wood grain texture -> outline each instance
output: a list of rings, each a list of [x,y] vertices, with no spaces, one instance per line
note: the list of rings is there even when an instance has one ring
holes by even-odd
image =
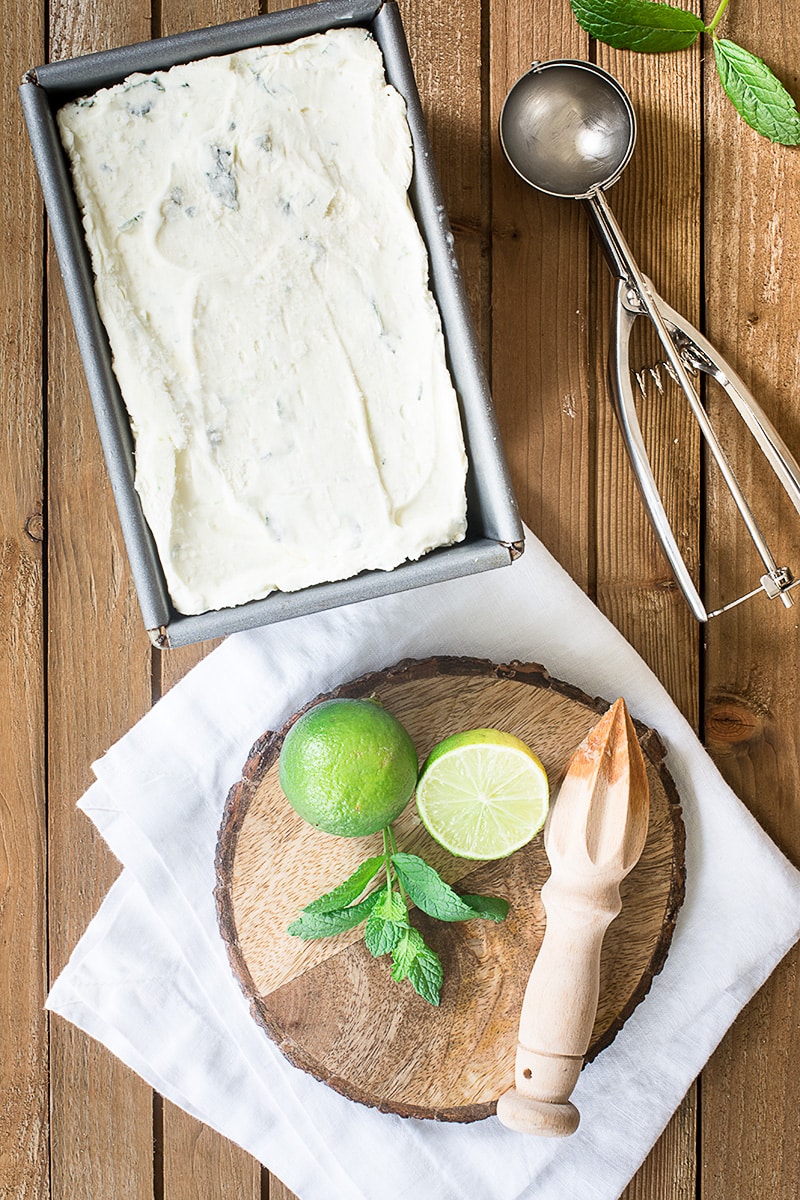
[[[450,5],[441,0],[430,3],[413,0],[400,7],[434,157],[456,243],[456,252],[468,293],[473,319],[485,354],[489,354],[489,267],[487,231],[485,222],[487,179],[485,168],[486,151],[483,122],[482,6],[465,0]]]
[[[796,149],[769,144],[740,121],[709,71],[705,206],[705,264],[709,337],[729,356],[796,456],[800,454],[800,412],[796,400],[800,378],[797,329],[800,310],[800,268],[796,251],[800,240],[800,163]],[[720,618],[708,631],[705,726],[708,746],[723,774],[794,863],[800,865],[800,719],[796,700],[800,683],[800,612],[760,597]],[[743,1014],[702,1076],[701,1184],[707,1200],[721,1200],[736,1193],[757,1200],[800,1193],[800,1131],[794,1115],[800,1110],[800,1079],[796,1067],[800,1044],[799,955],[796,947]],[[709,392],[709,408],[777,560],[800,572],[800,524],[722,396]],[[754,2],[732,6],[720,31],[763,58],[796,97],[800,97],[800,29],[794,4]],[[721,592],[735,596],[755,586],[762,569],[714,473],[706,483],[708,510],[707,573]]]
[[[279,1180],[275,1176],[271,1176],[269,1189],[268,1200],[296,1200],[294,1194]]]
[[[165,1104],[163,1154],[163,1200],[261,1200],[261,1166],[239,1147],[173,1105]]]
[[[534,61],[555,57],[587,57],[588,41],[562,0],[539,0],[521,5],[514,0],[490,0],[490,60],[484,64],[490,79],[492,278],[492,391],[521,515],[548,548],[556,549],[563,565],[586,591],[594,585],[593,509],[591,447],[593,389],[590,381],[591,319],[589,306],[588,231],[580,208],[538,194],[519,180],[503,157],[496,132],[503,101],[510,87]]]
[[[597,61],[623,83],[633,102],[638,124],[637,150],[621,179],[609,192],[609,199],[638,263],[667,301],[696,325],[700,317],[700,132],[699,57],[695,51],[659,56],[624,53],[597,46]],[[698,629],[655,538],[639,496],[608,396],[605,361],[608,354],[612,283],[605,264],[596,256],[596,324],[600,334],[594,357],[597,374],[597,602],[662,679],[683,712],[696,728],[698,721],[697,680],[699,661]],[[662,370],[664,393],[651,381],[637,407],[643,434],[664,505],[683,554],[696,583],[699,579],[700,543],[700,434],[682,393]],[[632,342],[631,364],[638,369],[665,357],[647,321],[641,321]]]
[[[743,126],[718,88],[710,53],[641,57],[602,50],[581,34],[565,0],[400,0],[473,308],[492,370],[496,402],[524,518],[643,653],[693,724],[702,719],[707,743],[722,772],[793,861],[800,864],[797,614],[760,599],[713,624],[703,637],[684,613],[645,521],[605,401],[604,360],[608,286],[578,207],[536,197],[510,174],[496,144],[496,122],[506,89],[535,57],[594,57],[615,71],[631,91],[641,120],[635,161],[610,198],[643,266],[669,301],[691,318],[704,317],[711,339],[730,356],[796,454],[800,454],[797,327],[800,310],[798,151],[772,146]],[[22,70],[46,58],[45,29],[53,58],[107,47],[159,33],[250,14],[257,0],[154,0],[36,0],[8,12],[0,51],[3,67],[2,144],[7,200],[0,236],[0,403],[2,414],[0,607],[4,620],[0,835],[0,1194],[24,1198],[170,1200],[258,1194],[254,1164],[186,1116],[165,1105],[153,1164],[150,1091],[113,1059],[58,1019],[52,1020],[52,1095],[48,1097],[46,1028],[42,1011],[48,953],[45,905],[49,889],[51,975],[60,969],[118,869],[73,804],[91,778],[88,764],[203,652],[189,649],[153,659],[142,631],[55,262],[49,257],[49,356],[41,365],[41,202],[13,91]],[[694,1088],[625,1194],[627,1200],[794,1200],[800,1188],[798,1144],[800,1013],[795,950],[753,1001],[702,1075],[702,1114]],[[666,402],[646,405],[642,420],[655,440],[659,478],[689,469],[687,490],[666,490],[690,562],[701,571],[709,600],[739,593],[759,568],[715,479],[701,477],[693,433],[669,389]],[[721,30],[760,54],[800,98],[800,29],[790,0],[731,5]],[[710,387],[710,408],[779,557],[799,572],[797,522]],[[284,1185],[263,1175],[260,1189],[273,1200],[292,1200]],[[42,780],[45,744],[50,761],[48,826]],[[49,377],[49,416],[40,430],[41,392]],[[47,1120],[52,1105],[52,1168],[48,1159]],[[699,543],[700,514],[707,514],[708,542]],[[285,7],[289,0],[264,0],[261,9]]]
[[[415,921],[443,961],[445,980],[439,1009],[425,1003],[407,985],[392,990],[392,1027],[376,1045],[374,1029],[386,1000],[386,964],[370,958],[360,929],[309,943],[289,936],[285,928],[303,906],[347,877],[365,857],[380,852],[381,837],[337,839],[311,828],[287,805],[278,781],[278,755],[291,718],[283,730],[258,740],[228,800],[217,847],[217,905],[232,964],[256,1016],[290,1060],[359,1102],[405,1115],[460,1121],[480,1119],[494,1112],[496,1100],[513,1082],[520,1006],[531,966],[544,934],[544,914],[539,893],[550,871],[541,836],[505,861],[477,864],[452,857],[432,840],[411,805],[394,824],[399,846],[426,859],[450,882],[466,892],[506,896],[513,907],[504,923],[441,924],[415,913]],[[497,667],[481,660],[438,658],[402,664],[335,689],[338,697],[374,696],[406,726],[423,761],[435,743],[454,731],[485,725],[506,730],[535,745],[555,789],[572,754],[608,706],[551,679],[540,666],[520,664]],[[661,762],[663,750],[657,738],[638,727],[647,759],[651,799],[650,827],[642,859],[622,887],[623,910],[608,932],[603,950],[600,997],[588,1058],[607,1045],[648,988],[664,961],[683,892],[683,831],[677,797]]]
[[[119,868],[75,803],[92,779],[90,763],[146,711],[150,698],[150,648],[143,628],[55,256],[48,258],[48,760],[50,919],[50,961],[52,977],[58,973],[101,902]],[[51,1032],[52,1200],[150,1200],[153,1189],[152,1095],[147,1087],[115,1058],[60,1019],[53,1019]],[[51,57],[64,57],[148,36],[149,10],[144,3],[90,6],[50,5]]]
[[[493,180],[493,392],[524,518],[645,657],[693,724],[698,722],[699,634],[672,582],[643,513],[607,399],[606,367],[611,287],[597,250],[590,253],[584,215],[576,205],[536,196],[511,176],[495,145]],[[526,6],[492,0],[491,60],[493,128],[507,90],[533,59],[591,56],[616,75],[629,90],[640,119],[639,147],[633,163],[610,199],[642,264],[671,302],[693,320],[700,309],[699,217],[700,213],[699,71],[697,55],[634,57],[589,44],[565,5],[542,0]],[[690,563],[699,564],[700,477],[697,434],[668,391],[665,405],[642,414],[658,474],[662,486],[667,471],[666,503]],[[694,1099],[657,1145],[644,1169],[649,1194],[668,1200],[694,1186]],[[675,1158],[687,1161],[689,1182],[679,1186]],[[654,350],[645,342],[638,347],[644,363]]]
[[[161,0],[159,12],[158,29],[153,31],[153,36],[167,36],[193,29],[202,28],[227,22],[249,18],[259,13],[259,0],[189,0]]]
[[[631,96],[638,123],[637,149],[620,182],[610,191],[610,200],[638,262],[670,304],[696,324],[701,316],[700,208],[702,171],[700,61],[697,49],[671,55],[635,55],[596,46],[596,61],[617,77]],[[658,675],[695,729],[699,723],[700,633],[657,545],[637,492],[607,397],[604,361],[608,349],[611,284],[606,266],[595,254],[593,292],[599,337],[594,346],[597,400],[597,552],[597,602]],[[637,410],[664,505],[686,561],[697,582],[700,570],[701,485],[699,433],[682,396],[666,377],[663,395],[651,383]],[[667,1200],[693,1195],[696,1181],[697,1097],[693,1089],[625,1194],[625,1200],[644,1194]],[[632,364],[638,368],[663,357],[653,336],[640,329],[632,340]],[[676,1160],[685,1166],[676,1172]]]
[[[259,1200],[261,1193],[261,1168],[246,1152],[176,1106],[165,1101],[159,1130],[164,1200]],[[161,0],[157,26],[153,28],[153,36],[167,36],[187,30],[251,17],[259,12],[258,0]],[[212,644],[207,643],[167,653],[154,650],[152,665],[152,694],[154,700],[160,697],[212,649]]]
[[[0,429],[0,619],[6,651],[0,660],[0,688],[3,710],[0,720],[0,986],[0,1195],[26,1200],[43,1200],[47,1196],[49,1127],[47,1027],[42,1009],[46,987],[46,823],[43,725],[45,693],[43,654],[43,432],[41,372],[42,346],[43,211],[14,88],[26,68],[44,55],[44,9],[33,3],[28,21],[11,25],[0,43],[0,160],[6,185],[5,215],[0,230]]]
[[[693,1086],[678,1109],[641,1168],[624,1192],[621,1200],[697,1200],[697,1174],[694,1151],[697,1136],[698,1114],[696,1086]]]
[[[525,987],[520,1015],[513,1090],[499,1096],[496,1112],[502,1122],[518,1132],[549,1136],[570,1136],[577,1128],[581,1117],[571,1099],[590,1041],[599,1003],[601,958],[608,925],[619,915],[622,903],[619,884],[638,863],[652,829],[650,791],[644,756],[624,700],[620,696],[596,724],[571,756],[545,831],[545,848],[552,870],[540,893],[546,917],[544,936]]]
[[[98,505],[95,497],[110,489],[67,315],[63,288],[51,255],[49,316],[50,412],[48,430],[49,472],[48,685],[50,944],[50,977],[58,975],[119,870],[116,863],[75,803],[92,780],[89,764],[145,712],[150,697],[149,648],[131,584],[115,512],[109,503]],[[150,1091],[113,1057],[58,1018],[51,1024],[52,1188],[53,1200],[108,1200],[123,1193],[146,1200],[152,1188],[152,1132]],[[75,702],[75,680],[86,689],[79,704]],[[124,687],[110,688],[111,679],[124,680]]]

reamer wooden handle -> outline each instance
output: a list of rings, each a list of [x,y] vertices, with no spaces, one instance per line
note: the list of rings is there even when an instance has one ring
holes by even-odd
[[[570,1100],[589,1045],[598,1004],[600,959],[605,930],[620,908],[619,887],[608,888],[604,896],[584,897],[561,892],[552,876],[541,891],[548,918],[545,935],[526,988],[521,1014],[515,1069],[515,1087],[498,1099],[497,1115],[504,1124],[517,1131],[555,1137],[572,1134],[579,1125],[579,1112]]]

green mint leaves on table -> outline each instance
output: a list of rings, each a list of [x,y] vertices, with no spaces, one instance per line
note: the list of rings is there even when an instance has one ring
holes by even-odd
[[[763,61],[732,41],[718,37],[716,30],[730,0],[722,0],[714,16],[708,25],[692,13],[672,5],[651,0],[570,0],[573,13],[583,29],[598,40],[615,48],[646,52],[662,52],[680,50],[692,45],[702,33],[712,37],[715,61],[723,88],[742,118],[755,130],[772,141],[787,145],[800,144],[800,114],[792,97]]]
[[[327,937],[349,930],[366,921],[364,936],[366,946],[373,957],[392,956],[391,978],[396,981],[408,979],[417,993],[434,1006],[439,1004],[442,981],[442,966],[437,954],[426,944],[422,935],[409,921],[409,901],[432,918],[449,922],[476,919],[502,921],[508,913],[509,903],[501,898],[457,894],[429,864],[417,855],[399,852],[391,826],[384,829],[384,853],[367,859],[342,883],[306,906],[288,928],[289,934],[306,939]],[[364,892],[380,873],[386,873],[381,886],[364,897]]]

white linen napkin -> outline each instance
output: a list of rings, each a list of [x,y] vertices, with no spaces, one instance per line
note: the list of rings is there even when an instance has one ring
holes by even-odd
[[[636,1171],[728,1026],[800,934],[800,875],[784,858],[723,781],[690,728],[642,660],[528,531],[526,552],[514,566],[234,635],[204,660],[95,765],[97,781],[79,802],[125,867],[50,993],[47,1006],[99,1040],[163,1095],[243,1146],[304,1200],[555,1200],[615,1200]],[[667,765],[680,792],[687,835],[687,891],[665,967],[611,1046],[583,1070],[574,1097],[583,1117],[577,1134],[566,1140],[534,1139],[508,1131],[494,1118],[462,1126],[385,1115],[349,1101],[289,1064],[253,1019],[231,971],[217,925],[213,895],[215,841],[228,789],[238,779],[251,744],[264,730],[277,728],[302,704],[332,686],[403,658],[443,654],[542,662],[549,672],[609,701],[622,694],[634,715],[658,730],[667,746]]]

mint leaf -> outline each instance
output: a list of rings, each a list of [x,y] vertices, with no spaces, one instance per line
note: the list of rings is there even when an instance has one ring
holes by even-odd
[[[437,919],[447,921],[457,921],[471,918],[476,914],[439,875],[433,868],[418,856],[405,853],[397,853],[392,856],[392,863],[411,900],[424,912]]]
[[[407,921],[392,921],[378,916],[373,912],[368,919],[364,935],[367,948],[373,957],[379,957],[394,950],[402,937],[407,927]]]
[[[393,980],[398,981],[408,978],[417,993],[424,999],[435,1006],[439,1005],[443,973],[441,963],[436,953],[426,945],[422,936],[414,927],[408,926],[393,952],[394,965],[391,974]]]
[[[408,916],[406,906],[401,897],[393,892],[383,889],[380,893],[379,899],[368,919],[364,936],[368,951],[376,958],[393,950],[408,927]]]
[[[396,892],[383,888],[379,894],[379,900],[374,909],[375,915],[385,920],[407,922],[407,911],[406,906],[401,897]]]
[[[408,978],[417,993],[424,999],[433,1005],[438,1006],[440,1002],[440,994],[443,978],[443,972],[441,963],[436,953],[424,944],[420,951],[413,960],[408,971]]]
[[[393,965],[391,973],[392,980],[399,981],[408,977],[412,965],[418,955],[426,948],[424,940],[418,930],[409,925],[405,930],[393,950]]]
[[[507,901],[496,897],[472,896],[462,896],[455,892],[428,863],[418,856],[405,853],[397,853],[392,856],[392,863],[411,900],[424,912],[435,919],[450,922],[480,918],[501,921],[507,914],[509,906]]]
[[[375,906],[381,893],[376,891],[357,904],[330,912],[309,912],[305,909],[297,919],[289,925],[287,931],[290,935],[299,937],[307,940],[317,938],[332,936],[354,927],[367,918]]]
[[[461,894],[460,900],[471,909],[473,917],[499,922],[505,919],[509,910],[509,902],[502,898],[477,895]]]
[[[304,913],[325,913],[343,908],[356,900],[363,892],[366,886],[377,874],[384,862],[383,855],[377,855],[364,861],[350,877],[329,892],[321,896],[305,906]]]
[[[405,923],[387,920],[377,916],[373,912],[368,919],[364,935],[367,948],[372,956],[376,958],[393,951],[398,944],[404,933],[406,927]]]
[[[791,96],[763,61],[730,40],[713,38],[716,65],[723,88],[739,113],[751,127],[774,142],[789,145],[800,145],[800,114]]]
[[[659,52],[683,49],[693,44],[705,27],[702,19],[683,9],[650,0],[569,0],[578,23],[592,36],[613,47],[644,52]]]

